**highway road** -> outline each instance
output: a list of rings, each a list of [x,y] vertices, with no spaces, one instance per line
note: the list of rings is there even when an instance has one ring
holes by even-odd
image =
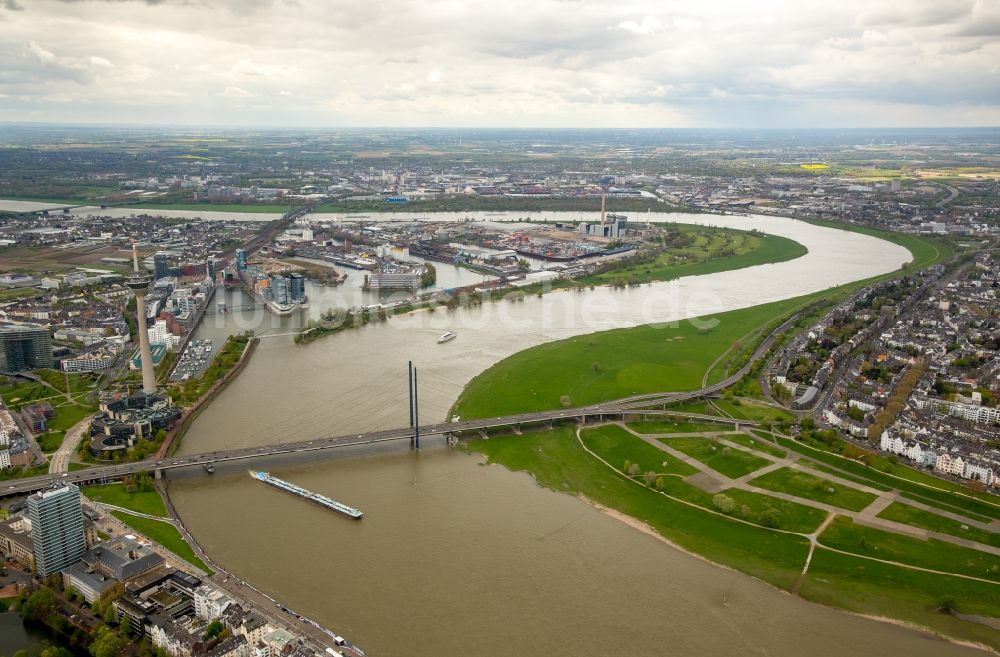
[[[83,431],[90,426],[92,416],[88,416],[70,428],[66,433],[63,441],[59,448],[52,456],[49,466],[49,474],[55,474],[62,473],[68,471],[70,461],[81,438]]]
[[[181,468],[202,467],[210,463],[257,459],[283,454],[314,452],[335,448],[374,444],[411,439],[415,432],[410,426],[395,429],[263,446],[220,451],[131,463],[92,467],[84,470],[5,481],[0,486],[0,497],[29,493],[59,482],[69,482],[79,484],[112,481],[140,472],[169,470]],[[603,419],[609,416],[624,416],[669,415],[739,425],[754,425],[749,421],[654,409],[639,410],[612,402],[576,409],[564,409],[473,420],[424,425],[419,428],[420,436],[430,436],[503,427],[550,423],[571,420]],[[679,393],[678,399],[690,399],[696,393]]]

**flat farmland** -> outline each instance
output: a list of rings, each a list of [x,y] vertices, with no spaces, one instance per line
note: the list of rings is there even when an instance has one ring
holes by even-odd
[[[72,248],[32,247],[18,247],[0,249],[0,258],[4,262],[4,270],[23,270],[38,273],[45,271],[59,272],[81,267],[93,267],[105,269],[123,269],[123,266],[102,262],[103,258],[109,257],[122,258],[131,258],[131,252],[112,246],[92,246]]]

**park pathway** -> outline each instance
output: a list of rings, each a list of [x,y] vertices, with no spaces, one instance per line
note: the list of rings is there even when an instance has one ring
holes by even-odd
[[[798,462],[798,455],[781,458],[755,450],[731,441],[723,441],[732,448],[742,450],[772,461],[772,464],[737,479],[730,478],[714,470],[700,461],[660,441],[659,438],[677,437],[677,434],[639,434],[622,422],[614,422],[632,435],[697,469],[699,473],[685,478],[687,482],[713,494],[732,488],[743,490],[826,511],[829,515],[823,529],[836,514],[850,518],[857,524],[925,540],[930,538],[1000,556],[1000,548],[947,534],[927,530],[877,517],[879,513],[899,497],[899,491],[881,491],[825,472],[815,471]],[[756,487],[748,482],[753,479],[783,466],[803,471],[852,489],[868,492],[876,496],[873,502],[860,511],[853,511],[829,504],[785,493]],[[715,437],[711,432],[700,435],[707,440]]]

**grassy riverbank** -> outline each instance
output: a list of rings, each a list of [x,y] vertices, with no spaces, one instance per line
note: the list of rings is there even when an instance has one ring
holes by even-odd
[[[81,492],[85,497],[96,502],[165,519],[159,520],[137,516],[123,511],[112,510],[111,514],[124,524],[164,547],[186,561],[208,573],[212,572],[195,554],[174,525],[166,521],[168,514],[165,504],[159,493],[154,489],[128,491],[124,484],[93,485],[82,487]]]
[[[805,302],[820,295],[811,295],[705,317],[701,321],[685,320],[666,326],[645,325],[633,328],[604,331],[539,345],[517,353],[499,362],[473,379],[456,402],[453,413],[467,419],[557,409],[568,399],[571,405],[579,406],[637,394],[697,389],[708,366],[741,339],[751,327],[766,325],[793,312]]]
[[[644,486],[637,485],[617,475],[585,452],[576,440],[573,428],[565,427],[548,431],[472,442],[469,447],[512,470],[531,472],[541,484],[556,491],[580,495],[649,524],[659,533],[678,545],[713,561],[740,569],[784,589],[790,588],[796,579],[808,552],[808,541],[798,536],[781,534],[762,528],[735,522],[663,496]],[[642,455],[634,457],[634,462],[642,462]]]
[[[670,248],[658,254],[651,260],[639,263],[616,267],[610,271],[588,275],[576,280],[579,285],[638,284],[654,281],[667,281],[686,276],[701,275],[787,261],[806,255],[809,251],[802,245],[786,237],[729,229],[724,229],[687,224],[669,224],[665,226],[679,233],[688,244],[679,248]]]
[[[122,522],[153,541],[161,545],[174,554],[207,573],[212,573],[208,566],[196,556],[190,546],[186,543],[178,530],[168,522],[141,517],[118,511],[112,511],[112,515]]]
[[[951,608],[966,614],[1000,617],[1000,584],[996,584],[999,557],[937,541],[927,541],[862,526],[838,515],[825,530],[804,576],[809,543],[804,534],[815,531],[828,512],[809,505],[812,481],[788,481],[781,488],[801,500],[795,503],[733,487],[714,495],[701,489],[688,466],[616,427],[586,429],[578,441],[573,427],[559,427],[552,430],[470,441],[467,448],[511,470],[531,472],[541,485],[561,493],[577,495],[646,523],[669,542],[687,551],[754,576],[786,591],[796,591],[804,598],[853,611],[903,620],[949,636],[1000,648],[1000,631],[951,615]],[[642,472],[629,477],[622,466],[634,464],[660,474],[655,483]],[[837,496],[849,495],[855,508],[854,497],[868,494],[838,484]],[[919,568],[943,571],[950,574],[932,574]],[[987,581],[963,578],[966,573]]]
[[[122,483],[117,484],[95,485],[81,487],[81,493],[93,501],[132,510],[149,515],[167,517],[167,511],[164,503],[157,490],[142,490],[128,491]]]

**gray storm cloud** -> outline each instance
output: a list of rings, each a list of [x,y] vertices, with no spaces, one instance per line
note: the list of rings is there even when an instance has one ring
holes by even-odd
[[[708,127],[1000,125],[1000,12],[995,1],[847,0],[837,3],[776,0],[711,2],[511,0],[386,0],[379,3],[327,0],[0,0],[0,120],[238,123],[289,125],[425,125]]]

